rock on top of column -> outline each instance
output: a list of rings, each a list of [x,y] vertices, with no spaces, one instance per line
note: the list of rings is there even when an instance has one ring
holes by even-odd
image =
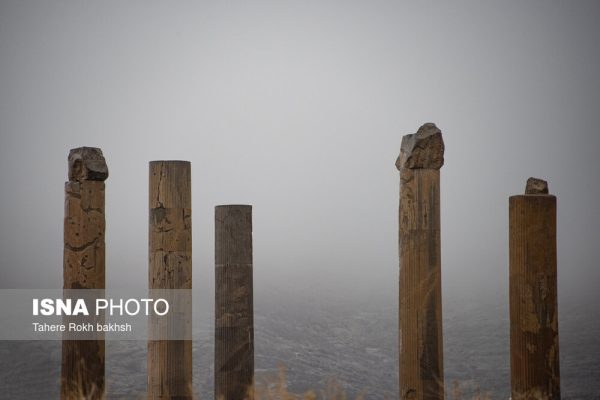
[[[548,185],[547,181],[538,178],[530,177],[527,181],[525,190],[525,194],[549,194]]]
[[[433,123],[424,123],[415,134],[410,134],[403,136],[401,144],[400,154],[396,161],[396,167],[400,170],[401,168],[416,169],[440,169],[444,163],[444,144],[441,130]]]
[[[85,181],[105,181],[108,177],[108,168],[102,152],[100,148],[88,147],[78,147],[80,148],[71,149],[68,158],[68,173],[69,181],[76,181],[80,182]]]

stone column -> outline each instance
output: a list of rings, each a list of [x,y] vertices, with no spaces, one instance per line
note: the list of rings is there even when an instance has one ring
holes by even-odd
[[[547,182],[531,177],[527,182],[525,195],[511,196],[509,200],[509,262],[511,377],[512,400],[554,400],[560,398],[558,315],[557,317],[557,269],[556,246],[556,197],[548,193]]]
[[[420,127],[416,134],[407,135],[402,138],[401,150],[395,166],[400,170],[399,241],[400,265],[399,304],[400,399],[439,400],[444,398],[441,280],[440,241],[440,170],[444,162],[444,145],[441,132],[433,123],[427,123]]]
[[[254,376],[254,341],[253,318],[253,278],[252,225],[252,207],[248,205],[224,205],[215,207],[215,363],[214,367],[215,381],[215,399],[234,400],[249,399]]]
[[[63,289],[105,289],[105,181],[108,176],[108,170],[102,151],[98,148],[82,147],[70,150],[68,161],[68,175],[69,181],[65,183],[64,253],[63,260]],[[63,340],[62,345],[61,384],[61,399],[103,399],[105,392],[105,348],[103,340]]]
[[[186,161],[152,161],[149,165],[149,289],[192,289],[192,240],[191,211],[191,164]],[[193,394],[192,379],[192,340],[149,340],[147,364],[148,376],[148,400],[192,399]]]

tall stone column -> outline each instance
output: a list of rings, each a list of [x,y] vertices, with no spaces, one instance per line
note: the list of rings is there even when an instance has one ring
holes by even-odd
[[[214,366],[215,382],[215,399],[238,400],[253,398],[248,394],[253,384],[254,372],[253,288],[252,207],[248,205],[224,205],[215,207],[215,362]]]
[[[444,145],[441,132],[433,123],[427,123],[420,127],[416,134],[403,136],[400,153],[396,165],[400,172],[399,239],[400,268],[399,299],[400,399],[439,400],[444,398],[441,280],[440,241],[440,170],[444,162]]]
[[[63,289],[105,289],[105,181],[108,176],[108,170],[102,151],[98,148],[83,147],[70,150],[68,158],[68,180],[65,184],[64,250],[63,257]],[[105,346],[103,340],[63,340],[62,345],[61,384],[61,399],[103,399],[105,392]]]
[[[192,289],[192,237],[191,214],[191,164],[186,161],[152,161],[149,165],[149,289]],[[149,340],[147,364],[148,376],[148,400],[192,399],[193,394],[192,379],[192,340]],[[185,336],[191,337],[191,331]]]
[[[509,200],[509,262],[511,377],[512,400],[560,400],[559,347],[557,304],[556,212],[556,197],[548,193],[547,183],[541,179],[530,178],[527,182],[525,195],[511,196]]]

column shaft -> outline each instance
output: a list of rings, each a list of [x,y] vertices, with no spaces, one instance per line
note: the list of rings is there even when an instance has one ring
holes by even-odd
[[[84,147],[71,150],[69,156],[69,181],[65,183],[64,251],[63,256],[63,289],[105,289],[105,180],[109,175],[101,149]],[[61,384],[61,400],[90,399],[103,399],[105,391],[105,346],[103,340],[63,340],[62,345]]]
[[[149,166],[149,289],[192,289],[192,238],[191,215],[191,164],[186,161],[152,161]],[[192,340],[148,340],[148,400],[192,399],[193,394],[192,381]]]
[[[433,400],[444,400],[442,314],[441,277],[440,214],[440,169],[444,162],[444,145],[441,132],[434,124],[428,123],[420,127],[417,133],[403,136],[401,150],[396,165],[400,172],[399,239],[400,267],[399,292],[399,334],[400,366],[399,370],[400,390],[400,399]]]
[[[244,205],[230,205],[215,207],[215,363],[214,367],[215,381],[215,399],[236,400],[248,399],[254,376],[254,340],[253,317],[253,289],[252,216],[252,207]]]
[[[558,319],[557,310],[557,270],[556,247],[556,197],[548,194],[524,194],[510,197],[509,202],[509,257],[511,378],[512,400],[553,400],[560,399]]]
[[[443,399],[443,355],[440,248],[440,214],[439,170],[429,169],[401,169],[400,210],[400,302],[399,313],[400,335],[400,367],[401,399]]]

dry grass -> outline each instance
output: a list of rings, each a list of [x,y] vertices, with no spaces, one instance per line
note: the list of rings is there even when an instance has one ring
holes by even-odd
[[[481,392],[477,386],[471,390],[475,392],[470,398],[465,397],[464,392],[464,383],[461,387],[461,383],[456,380],[452,382],[452,388],[450,389],[446,388],[446,399],[451,400],[493,400],[489,392]]]
[[[285,367],[280,365],[277,381],[268,383],[264,385],[256,385],[255,390],[249,389],[249,399],[254,400],[349,400],[343,387],[334,379],[329,379],[326,383],[324,388],[318,391],[312,390],[299,394],[289,392],[287,388]],[[481,392],[478,387],[466,384],[461,385],[459,381],[453,381],[451,389],[447,387],[445,398],[448,400],[493,400],[489,392]],[[367,398],[366,393],[359,393],[354,400],[363,400]],[[465,391],[475,392],[468,397],[465,395]]]
[[[346,394],[342,386],[334,379],[329,379],[324,388],[318,391],[310,390],[300,394],[291,393],[287,389],[285,367],[280,366],[277,381],[273,383],[269,383],[265,385],[256,385],[253,391],[250,387],[249,400],[315,400],[319,399],[326,400],[347,400]],[[364,400],[364,395],[360,394],[354,399],[359,400]]]
[[[324,387],[319,390],[309,390],[301,394],[288,391],[285,367],[280,365],[277,376],[272,379],[267,379],[265,383],[256,385],[248,389],[248,400],[348,400],[348,397],[342,385],[333,378],[327,380]],[[478,387],[468,383],[461,383],[455,380],[451,383],[451,388],[447,387],[445,396],[446,400],[493,400],[489,392],[481,392]],[[82,400],[87,400],[106,399],[94,390],[86,396],[80,388],[78,398]],[[367,393],[361,392],[353,400],[361,400],[368,399]],[[466,396],[464,391],[475,392],[472,395]],[[194,396],[194,400],[199,400],[199,396]],[[146,399],[146,396],[140,396],[139,399]],[[383,397],[387,400],[390,399],[387,395]],[[81,381],[78,386],[81,388]]]

